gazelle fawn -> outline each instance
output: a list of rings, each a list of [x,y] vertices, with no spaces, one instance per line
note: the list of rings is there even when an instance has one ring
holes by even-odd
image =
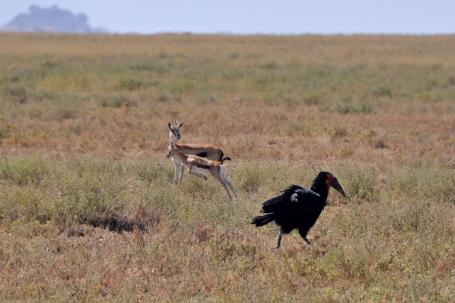
[[[219,161],[230,160],[230,157],[224,157],[223,151],[218,147],[213,145],[205,144],[181,144],[177,143],[181,138],[181,128],[184,122],[175,122],[173,123],[169,122],[168,125],[170,141],[169,149],[170,151],[173,145],[186,155],[194,155],[211,160]],[[175,157],[171,157],[175,167],[174,176],[174,184],[181,183],[183,176],[183,165],[179,159]]]
[[[173,161],[178,161],[181,165],[187,168],[189,173],[193,175],[207,180],[207,176],[206,175],[208,172],[221,183],[224,188],[227,192],[231,201],[236,198],[236,193],[231,183],[227,180],[226,173],[226,169],[223,163],[226,159],[222,159],[221,161],[212,160],[195,155],[189,155],[184,153],[177,147],[173,144],[171,144],[171,148],[168,153],[167,158],[171,158],[176,159]]]

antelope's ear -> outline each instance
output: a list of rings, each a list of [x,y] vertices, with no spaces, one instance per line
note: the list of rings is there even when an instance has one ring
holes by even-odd
[[[170,131],[171,129],[171,124],[172,123],[168,122],[168,127]]]

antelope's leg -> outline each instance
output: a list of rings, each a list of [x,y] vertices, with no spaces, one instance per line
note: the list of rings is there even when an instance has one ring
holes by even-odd
[[[233,185],[226,179],[225,180],[227,184],[231,190],[235,198],[237,198],[237,195],[235,190],[234,189]]]
[[[225,170],[224,166],[221,166],[220,169],[220,180],[223,185],[228,193],[232,201],[232,197],[237,198],[237,195],[234,189],[232,184],[230,183],[225,174]],[[230,190],[232,193],[232,194],[228,191]]]
[[[223,187],[224,187],[228,194],[231,201],[235,199],[235,195],[234,197],[233,195],[230,191],[228,186],[224,183],[226,182],[221,181]]]
[[[230,189],[228,184],[229,184],[224,175],[222,169],[222,167],[220,167],[220,171],[217,173],[211,171],[211,173],[222,185],[228,194],[231,201],[233,200],[233,196],[229,189]]]
[[[180,166],[176,161],[173,161],[174,165],[174,181],[173,179],[174,185],[178,184],[178,177]]]
[[[180,164],[179,169],[178,182],[181,183],[182,181],[183,176],[184,172],[184,168],[182,164],[181,166]]]

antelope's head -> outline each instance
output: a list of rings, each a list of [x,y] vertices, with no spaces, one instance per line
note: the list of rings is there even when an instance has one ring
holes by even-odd
[[[181,132],[180,128],[182,127],[183,123],[184,122],[178,122],[176,121],[172,123],[170,122],[168,122],[168,124],[169,134],[172,142],[175,142],[181,139]]]

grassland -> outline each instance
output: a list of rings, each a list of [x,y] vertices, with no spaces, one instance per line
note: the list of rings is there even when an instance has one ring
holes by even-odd
[[[0,301],[89,302],[452,302],[455,290],[455,36],[248,36],[244,37],[177,35],[139,36],[92,36],[0,34]],[[332,192],[329,205],[310,234],[313,244],[308,246],[295,234],[284,238],[282,251],[271,250],[277,237],[274,226],[256,230],[248,221],[259,211],[261,202],[292,183],[307,185],[321,168],[335,173],[348,194],[348,200]],[[207,182],[185,175],[182,186],[171,185],[173,167],[165,158],[168,142],[167,121],[178,118],[185,122],[183,141],[219,144],[233,160],[227,166],[240,198],[232,204],[214,179]],[[119,233],[94,226],[110,220],[132,222],[135,231]]]

